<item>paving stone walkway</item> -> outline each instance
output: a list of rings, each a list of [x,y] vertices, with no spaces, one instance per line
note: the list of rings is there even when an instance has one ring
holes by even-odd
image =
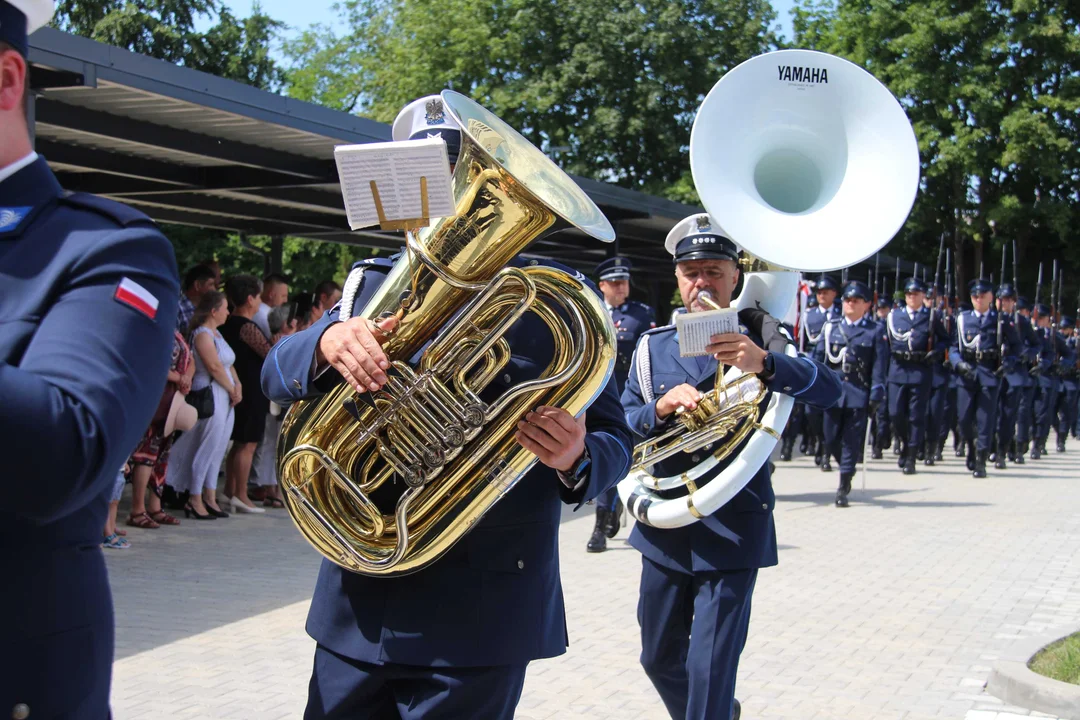
[[[759,574],[749,640],[740,667],[737,692],[745,718],[1014,720],[1036,714],[1003,704],[982,690],[995,658],[1017,640],[1080,628],[1080,445],[1073,450],[975,481],[956,458],[907,478],[889,460],[872,462],[864,492],[857,475],[851,509],[832,508],[835,473],[825,476],[805,458],[782,464],[775,477],[780,565]],[[266,513],[150,531],[128,528],[133,549],[108,554],[117,612],[117,649],[112,700],[116,720],[178,718],[301,718],[313,647],[302,628],[319,559],[298,536],[284,510]],[[666,718],[663,708],[638,663],[639,643],[635,612],[640,556],[625,544],[625,531],[599,556],[583,552],[592,525],[591,508],[585,513],[565,513],[561,543],[571,647],[566,656],[531,664],[518,714],[522,720]]]

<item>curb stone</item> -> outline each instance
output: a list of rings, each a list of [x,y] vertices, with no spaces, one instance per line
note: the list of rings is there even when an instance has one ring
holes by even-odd
[[[1010,704],[1053,715],[1064,720],[1080,720],[1080,686],[1054,680],[1034,672],[1027,666],[1030,659],[1045,647],[1071,635],[1075,630],[1061,635],[1042,636],[1018,642],[994,664],[985,689],[988,693]]]

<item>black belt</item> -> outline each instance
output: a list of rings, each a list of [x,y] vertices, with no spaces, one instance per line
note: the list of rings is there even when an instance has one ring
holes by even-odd
[[[928,353],[926,352],[904,351],[893,351],[892,355],[894,359],[906,361],[924,362]]]
[[[989,350],[985,351],[979,350],[970,350],[964,349],[961,353],[963,360],[969,363],[982,363],[997,362],[1000,357],[1000,351],[994,350]]]

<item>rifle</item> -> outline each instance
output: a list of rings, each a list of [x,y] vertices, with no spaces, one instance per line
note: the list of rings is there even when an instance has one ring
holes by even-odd
[[[874,281],[873,285],[874,293],[874,301],[875,313],[879,297],[878,287],[879,281],[879,268],[880,252],[875,252],[875,262],[873,272]]]
[[[1043,280],[1043,263],[1040,261],[1039,266],[1035,295],[1034,304],[1039,305],[1041,287]]]
[[[896,262],[895,271],[895,282],[894,293],[899,292],[901,288],[900,281],[900,261],[898,257],[895,261]],[[894,299],[894,306],[895,304],[895,297]]]
[[[1050,322],[1051,333],[1050,333],[1054,356],[1053,368],[1056,368],[1058,361],[1058,356],[1056,339],[1057,335],[1057,304],[1059,300],[1056,295],[1058,270],[1056,258],[1053,262],[1053,270],[1051,282],[1051,311]]]
[[[951,310],[955,302],[953,298],[952,298],[953,286],[951,270],[951,249],[946,248],[945,263],[946,263],[945,272],[945,302],[947,307]]]
[[[927,353],[933,352],[934,336],[934,328],[935,314],[937,310],[938,296],[938,286],[940,279],[944,249],[945,234],[943,233],[940,239],[934,279],[933,293],[933,297],[931,305],[928,329],[928,344]]]
[[[1017,250],[1015,238],[1012,242],[1013,260],[1013,290],[1018,298],[1019,290],[1017,267]]]
[[[1002,334],[1003,316],[1004,314],[1001,307],[997,307],[996,337],[999,348],[999,358],[998,369],[1004,367],[1004,359],[1006,351],[1006,344]],[[1007,245],[1003,243],[1002,247],[1001,280],[1004,283],[1006,264],[1006,253]],[[993,292],[993,282],[991,282],[992,290]]]

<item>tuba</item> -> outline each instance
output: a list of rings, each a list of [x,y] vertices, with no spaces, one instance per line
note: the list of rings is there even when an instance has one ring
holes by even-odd
[[[736,309],[758,308],[790,324],[794,322],[800,271],[829,271],[853,265],[876,253],[900,230],[911,210],[918,188],[920,167],[917,140],[904,110],[887,88],[859,66],[826,53],[786,49],[752,58],[728,72],[709,92],[698,111],[691,134],[690,155],[693,180],[705,209],[744,250],[742,290],[732,304]],[[618,485],[629,514],[642,523],[659,528],[683,527],[711,514],[735,497],[769,458],[786,425],[794,398],[768,390],[757,377],[732,368],[725,375],[718,370],[717,387],[705,394],[695,411],[679,412],[672,430],[637,447],[630,474]],[[679,454],[697,452],[705,459],[679,475],[657,477],[652,471],[656,463]],[[785,342],[784,353],[795,357],[794,344]]]
[[[324,557],[350,571],[371,576],[395,576],[414,572],[437,560],[470,530],[530,469],[537,458],[514,441],[515,426],[524,413],[544,403],[580,415],[603,389],[613,371],[616,340],[609,316],[597,295],[578,277],[550,267],[503,267],[542,234],[572,227],[607,243],[615,239],[612,227],[589,197],[541,152],[493,114],[459,93],[442,91],[444,107],[462,128],[462,147],[452,180],[456,214],[407,237],[406,250],[359,315],[372,320],[393,316],[399,320],[383,347],[391,366],[387,383],[379,392],[359,394],[343,383],[320,398],[295,403],[284,418],[277,450],[278,475],[286,507],[301,533]],[[528,311],[538,315],[554,335],[555,356],[539,378],[510,387],[499,397],[486,402],[480,396],[510,361],[510,349],[504,334]],[[418,363],[409,361],[423,348]]]

